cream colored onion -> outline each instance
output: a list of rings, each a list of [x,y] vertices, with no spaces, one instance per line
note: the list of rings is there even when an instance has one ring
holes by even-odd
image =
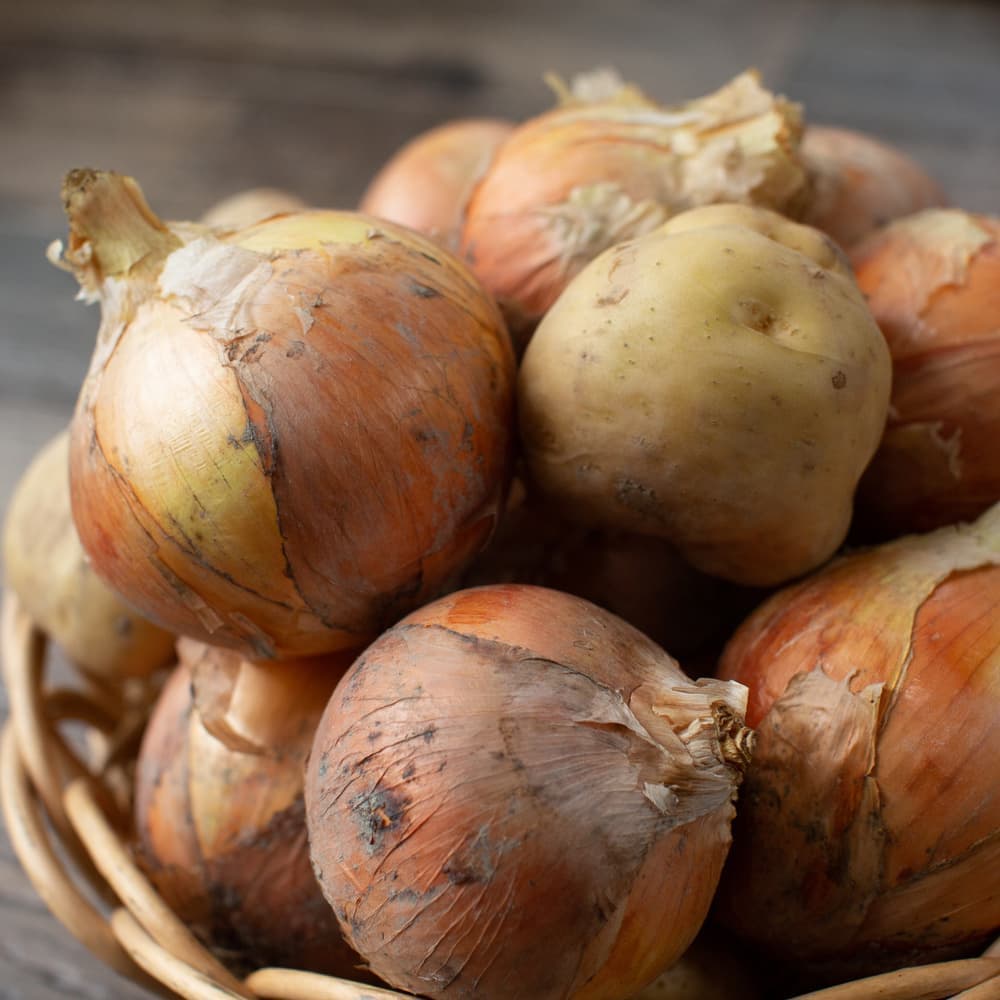
[[[236,230],[243,229],[277,215],[303,211],[308,207],[305,201],[298,196],[278,188],[266,187],[256,187],[236,192],[213,204],[202,216],[200,221],[211,229]]]
[[[347,938],[378,975],[395,986],[429,997],[625,998],[683,954],[703,921],[729,847],[733,800],[753,741],[741,722],[746,691],[741,685],[689,679],[668,654],[622,620],[578,598],[545,588],[507,585],[462,590],[424,607],[384,634],[357,660],[336,690],[318,727],[306,773],[306,801],[311,853],[318,878]]]
[[[12,496],[3,524],[3,567],[5,583],[18,597],[27,614],[54,640],[73,663],[90,676],[114,682],[127,678],[149,675],[173,662],[175,637],[144,619],[99,577],[91,567],[74,526],[70,500],[68,431],[61,431],[40,450],[20,478]]]
[[[72,504],[78,532],[96,570],[148,616],[178,631],[261,658],[311,654],[357,646],[442,589],[489,539],[506,489],[512,434],[514,358],[498,308],[459,261],[416,233],[354,213],[315,211],[284,215],[233,233],[207,234],[167,226],[152,213],[134,181],[116,174],[79,170],[66,179],[70,240],[64,256],[88,296],[101,299],[102,319],[97,347],[73,419],[71,454]]]

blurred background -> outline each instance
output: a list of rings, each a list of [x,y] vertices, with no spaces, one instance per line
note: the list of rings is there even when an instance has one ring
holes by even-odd
[[[898,146],[936,176],[957,206],[1000,215],[1000,4],[983,0],[856,2],[813,0],[701,0],[696,4],[648,0],[513,0],[325,2],[321,0],[77,0],[1,0],[0,22],[0,512],[31,455],[68,420],[96,333],[99,310],[74,302],[75,281],[46,263],[45,245],[66,233],[58,189],[64,172],[79,165],[110,168],[136,176],[157,213],[169,218],[195,218],[222,197],[258,184],[283,188],[318,206],[353,207],[374,170],[405,140],[446,119],[477,114],[522,119],[552,104],[541,75],[550,69],[564,76],[598,66],[613,66],[662,102],[675,103],[713,90],[747,66],[757,66],[768,86],[804,104],[807,121],[862,129]],[[141,995],[87,956],[47,915],[0,834],[0,998],[133,997]]]

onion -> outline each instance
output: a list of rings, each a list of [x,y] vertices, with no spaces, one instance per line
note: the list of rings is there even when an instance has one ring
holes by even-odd
[[[237,192],[214,204],[202,215],[201,223],[215,229],[236,230],[248,227],[277,215],[303,211],[308,207],[300,197],[283,190],[267,187],[259,187]]]
[[[4,520],[3,549],[5,583],[17,596],[32,619],[47,632],[74,664],[91,677],[112,680],[149,675],[173,661],[174,637],[142,618],[97,576],[88,563],[73,522],[70,505],[68,432],[62,431],[37,453],[15,488]]]
[[[490,537],[506,484],[511,443],[514,363],[510,342],[496,307],[460,262],[413,232],[351,213],[316,211],[283,216],[233,234],[203,236],[187,243],[152,214],[134,181],[115,174],[78,171],[68,177],[65,191],[72,235],[66,257],[87,293],[102,300],[102,330],[73,420],[71,471],[73,516],[96,570],[147,615],[176,631],[260,657],[303,655],[357,646],[446,586]]]
[[[858,494],[858,520],[873,537],[928,529],[975,517],[1000,498],[1000,405],[996,389],[1000,378],[1000,219],[953,210],[930,210],[895,222],[861,244],[853,253],[858,282],[888,343],[893,362],[893,383],[889,417],[882,443],[861,482]]]
[[[321,885],[348,939],[378,975],[394,985],[430,997],[624,997],[656,976],[685,950],[703,921],[729,846],[733,800],[752,742],[742,724],[743,686],[688,679],[671,657],[631,626],[581,599],[543,588],[509,585],[462,590],[423,608],[380,637],[356,662],[337,688],[317,729],[306,774],[306,806],[312,857]]]
[[[997,504],[973,525],[951,526],[849,555],[763,604],[736,633],[722,657],[719,675],[750,687],[747,720],[760,737],[741,801],[733,849],[720,892],[719,910],[725,922],[765,950],[793,964],[813,963],[812,973],[848,978],[974,950],[995,935],[1000,922],[1000,794],[996,765],[1000,757],[1000,508]]]
[[[336,683],[351,661],[345,653],[309,660],[254,665],[236,654],[186,639],[178,643],[179,661],[152,713],[137,760],[135,809],[139,859],[168,905],[207,942],[238,964],[277,964],[352,976],[359,960],[343,941],[313,875],[308,856],[302,791],[304,763],[318,719]],[[214,723],[212,732],[195,703],[193,678],[207,683],[216,699],[208,718]],[[212,699],[199,690],[198,705]]]
[[[899,150],[871,136],[848,129],[809,124],[803,135],[801,151],[812,177],[812,194],[802,220],[826,232],[846,248],[852,247],[871,232],[893,220],[930,208],[947,204],[947,198],[940,186],[914,161]]]
[[[420,134],[397,151],[375,176],[364,193],[359,206],[359,211],[404,225],[424,234],[449,250],[457,249],[465,208],[473,187],[488,166],[496,150],[514,128],[513,123],[501,119],[476,118],[451,121]]]
[[[749,202],[789,211],[805,196],[806,175],[796,152],[801,129],[799,108],[763,89],[756,73],[747,71],[713,94],[676,107],[663,107],[630,86],[581,98],[563,90],[562,106],[520,125],[498,152],[469,203],[460,247],[477,275],[501,303],[516,338],[521,344],[572,277],[602,251],[615,244],[650,231],[672,215],[693,206],[722,201]]]

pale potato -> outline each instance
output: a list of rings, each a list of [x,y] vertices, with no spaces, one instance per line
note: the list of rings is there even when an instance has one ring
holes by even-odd
[[[879,443],[887,414],[892,369],[886,344],[837,249],[824,236],[763,210],[725,205],[683,214],[646,236],[616,246],[598,257],[573,281],[544,318],[527,349],[519,376],[519,409],[525,457],[532,483],[573,518],[666,538],[698,569],[748,585],[774,585],[809,571],[830,557],[847,535],[857,481]]]

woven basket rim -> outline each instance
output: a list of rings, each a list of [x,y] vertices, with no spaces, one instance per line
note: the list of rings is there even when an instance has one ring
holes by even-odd
[[[102,962],[155,995],[203,1000],[230,998],[285,1000],[377,1000],[381,998],[413,998],[410,994],[293,969],[262,968],[240,980],[206,949],[167,905],[135,863],[123,831],[129,823],[117,808],[111,785],[116,774],[120,777],[121,754],[135,751],[146,715],[132,711],[117,715],[105,689],[79,691],[47,685],[48,638],[8,588],[0,597],[0,663],[9,701],[9,716],[0,739],[0,795],[4,820],[15,855],[35,889],[54,917]],[[1000,938],[982,956],[908,968],[802,995],[794,1000],[929,1000],[952,997],[974,1000],[1000,1000]],[[68,720],[83,726],[101,752],[85,763],[61,735],[60,726]]]

